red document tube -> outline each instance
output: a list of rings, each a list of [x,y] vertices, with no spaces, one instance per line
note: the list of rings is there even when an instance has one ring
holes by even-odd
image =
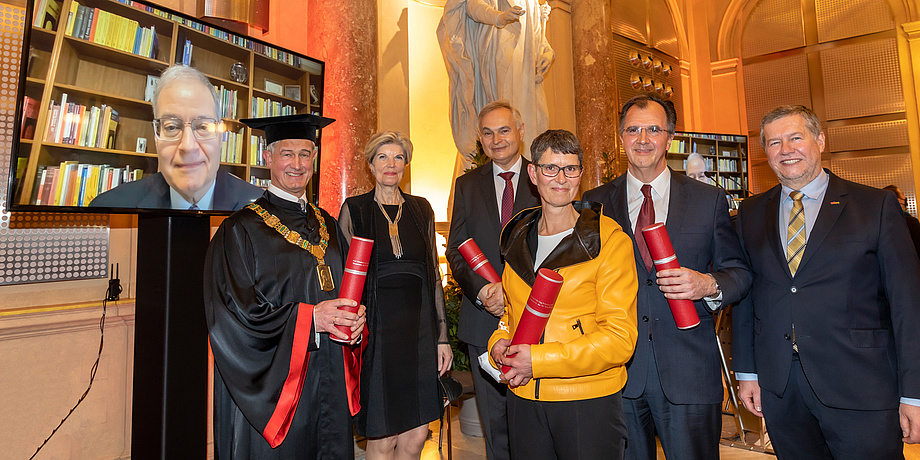
[[[667,233],[664,223],[658,223],[641,229],[651,256],[658,271],[669,269],[680,268],[670,239]],[[690,329],[700,324],[700,320],[692,300],[685,299],[667,299],[678,329]]]
[[[344,268],[344,272],[339,297],[353,300],[360,304],[362,298],[369,261],[372,252],[374,240],[353,236],[351,240],[348,254]],[[352,332],[350,326],[337,325],[338,329],[350,336]],[[358,305],[353,307],[341,307],[338,309],[356,313],[358,310]],[[336,341],[343,342],[343,341],[332,336],[331,339]]]
[[[469,238],[460,245],[458,249],[461,254],[475,272],[491,283],[496,283],[501,282],[501,279],[481,250],[473,239]]]
[[[554,271],[544,268],[539,270],[533,287],[524,311],[512,337],[511,345],[524,344],[532,345],[539,343],[561,288],[563,277]],[[502,366],[503,373],[511,369],[507,366]]]

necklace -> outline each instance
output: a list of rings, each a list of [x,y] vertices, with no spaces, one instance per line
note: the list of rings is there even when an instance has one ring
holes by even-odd
[[[401,218],[403,207],[403,201],[398,202],[398,208],[396,216],[394,220],[391,220],[388,214],[381,203],[377,199],[375,195],[375,201],[380,209],[388,224],[388,231],[394,255],[398,260],[402,257],[403,253],[398,231],[398,223]]]
[[[311,243],[302,237],[298,232],[291,230],[281,222],[278,217],[270,213],[256,203],[251,203],[245,207],[255,212],[263,219],[266,225],[276,230],[286,241],[311,253],[317,260],[318,264],[316,270],[322,291],[330,291],[334,289],[334,282],[330,268],[324,261],[325,251],[328,246],[329,236],[325,221],[319,209],[311,203],[309,205],[320,224],[320,244],[316,245]]]

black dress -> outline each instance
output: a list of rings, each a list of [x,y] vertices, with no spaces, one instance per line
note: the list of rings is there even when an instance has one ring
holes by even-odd
[[[357,433],[373,438],[393,435],[431,422],[439,417],[443,408],[439,394],[437,344],[446,333],[443,310],[443,294],[432,271],[434,246],[429,231],[433,232],[433,212],[429,215],[420,203],[428,204],[424,199],[407,195],[398,228],[403,254],[398,260],[394,255],[387,222],[371,195],[349,198],[339,216],[351,215],[355,235],[373,238],[375,242],[363,300],[367,308],[368,346],[364,353],[361,383],[361,411],[355,419]],[[396,218],[398,205],[385,205],[391,220]],[[436,302],[436,293],[441,293],[441,302]]]

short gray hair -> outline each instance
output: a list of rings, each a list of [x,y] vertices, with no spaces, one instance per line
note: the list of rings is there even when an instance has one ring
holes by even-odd
[[[511,105],[511,103],[506,99],[503,99],[495,101],[488,104],[481,109],[478,115],[477,126],[477,131],[481,126],[483,118],[488,114],[499,109],[508,109],[512,114],[515,124],[515,128],[520,129],[523,124],[523,119],[519,111]]]
[[[822,130],[820,121],[817,115],[810,109],[801,105],[785,105],[776,108],[764,115],[761,121],[760,128],[760,139],[762,147],[766,149],[766,141],[764,129],[766,125],[783,118],[795,115],[801,115],[805,121],[806,127],[816,140],[819,136]]]
[[[531,156],[534,164],[539,164],[543,154],[548,150],[561,154],[573,154],[577,155],[579,165],[582,165],[584,152],[576,136],[572,133],[563,129],[548,130],[538,136],[534,140],[531,146]]]
[[[214,86],[206,75],[192,67],[178,64],[170,67],[163,71],[154,90],[152,102],[154,117],[158,116],[158,99],[162,90],[178,80],[191,80],[200,82],[208,89],[211,96],[214,101],[216,118],[221,119],[220,102],[220,98]]]

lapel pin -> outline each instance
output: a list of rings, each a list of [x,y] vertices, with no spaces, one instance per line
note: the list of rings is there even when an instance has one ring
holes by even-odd
[[[829,203],[832,205],[838,205],[841,203],[838,201],[833,201]]]

